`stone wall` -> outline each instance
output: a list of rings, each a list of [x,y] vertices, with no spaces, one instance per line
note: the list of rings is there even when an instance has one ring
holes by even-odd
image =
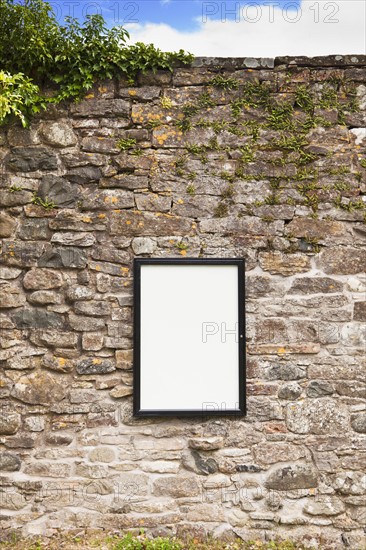
[[[134,88],[121,81],[100,83],[80,103],[49,109],[26,130],[12,124],[0,131],[0,151],[2,162],[0,231],[3,238],[1,276],[1,402],[0,441],[2,533],[51,533],[56,530],[135,529],[143,527],[153,533],[192,533],[235,534],[244,538],[295,537],[331,548],[362,548],[365,522],[365,443],[366,419],[364,366],[366,301],[365,197],[366,189],[366,57],[336,56],[324,58],[231,59],[197,59],[191,67],[142,75]],[[248,414],[245,418],[133,419],[131,412],[132,376],[132,257],[246,257],[247,373]]]

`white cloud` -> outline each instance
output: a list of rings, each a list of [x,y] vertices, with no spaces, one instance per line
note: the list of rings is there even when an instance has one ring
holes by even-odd
[[[151,23],[127,25],[133,42],[140,41],[147,43],[153,43],[162,50],[171,51],[182,48],[198,56],[243,57],[273,57],[283,55],[304,55],[311,56],[335,54],[366,54],[366,3],[362,0],[338,0],[333,2],[327,0],[303,1],[298,11],[284,11],[279,8],[259,5],[243,8],[238,13],[238,22],[225,20],[224,6],[232,7],[232,3],[218,2],[202,3],[203,11],[211,5],[216,5],[218,10],[223,9],[222,14],[223,21],[201,17],[195,30],[189,31],[180,31],[164,23],[158,24]]]

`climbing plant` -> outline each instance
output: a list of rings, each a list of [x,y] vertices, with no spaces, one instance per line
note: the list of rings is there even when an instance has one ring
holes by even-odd
[[[27,125],[27,116],[32,113],[38,112],[44,104],[40,96],[38,86],[32,83],[32,80],[20,73],[13,75],[7,72],[0,71],[0,123],[6,120],[9,115],[13,115],[21,120],[23,126]]]
[[[0,103],[2,107],[0,111],[0,123],[4,123],[10,114],[18,116],[25,126],[30,115],[51,102],[56,103],[64,99],[78,99],[97,81],[125,75],[129,83],[133,83],[139,71],[166,69],[172,70],[175,63],[189,64],[194,57],[182,50],[174,53],[161,51],[150,44],[137,43],[128,45],[129,33],[122,27],[108,28],[101,15],[89,15],[81,24],[76,18],[66,17],[63,26],[58,22],[50,4],[42,0],[24,0],[21,4],[14,0],[0,0],[0,67],[3,75],[0,84]],[[54,86],[45,98],[40,91],[45,84]]]

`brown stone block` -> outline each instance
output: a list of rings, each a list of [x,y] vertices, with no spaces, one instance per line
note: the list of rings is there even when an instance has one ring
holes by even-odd
[[[318,486],[318,481],[316,472],[311,465],[303,464],[299,465],[287,466],[286,467],[278,468],[270,474],[265,483],[265,486],[269,489],[284,491],[299,489],[313,488]]]
[[[45,372],[37,371],[31,374],[22,376],[17,380],[11,393],[12,396],[25,403],[34,404],[47,405],[52,403],[61,401],[66,396],[66,389],[65,382],[62,378],[53,376]]]
[[[80,206],[81,210],[105,210],[107,211],[135,207],[134,194],[130,191],[119,189],[112,190],[84,191],[79,197],[81,202]]]
[[[165,212],[169,212],[171,208],[172,199],[168,196],[164,196],[153,193],[135,193],[134,197],[137,209],[142,211]],[[184,214],[177,212],[178,215],[188,215]]]
[[[179,148],[183,147],[187,140],[182,131],[176,127],[172,126],[161,126],[154,129],[153,132],[152,146],[160,148]]]
[[[248,344],[248,350],[250,354],[259,355],[273,355],[296,354],[316,354],[320,352],[320,345],[317,343],[308,343],[305,342],[301,343],[284,343],[276,345],[274,344]]]
[[[160,496],[178,498],[199,496],[200,492],[200,486],[195,477],[191,475],[192,476],[166,476],[155,480],[153,486],[153,494],[156,496]]]
[[[315,239],[330,244],[351,244],[353,240],[352,230],[346,226],[345,223],[337,221],[317,220],[302,217],[293,219],[286,227],[286,234],[299,238],[304,238]]]
[[[107,222],[105,213],[98,214],[93,212],[84,213],[80,213],[70,209],[64,209],[59,212],[54,219],[50,220],[49,225],[50,229],[58,231],[102,231],[106,229],[106,224]]]
[[[284,223],[283,221],[278,221],[267,223],[253,216],[239,218],[232,216],[227,217],[202,220],[199,225],[201,233],[217,233],[226,236],[234,234],[235,235],[239,234],[241,236],[249,235],[274,236],[282,234]],[[267,253],[259,253],[263,255]]]
[[[76,117],[123,117],[127,118],[129,116],[130,106],[129,102],[122,99],[94,99],[94,95],[90,94],[92,98],[87,98],[80,102],[71,105],[71,114]]]
[[[82,139],[81,143],[81,147],[82,151],[93,153],[114,154],[119,154],[120,150],[117,145],[118,139],[116,138],[111,138],[100,136],[96,136],[94,137],[86,137]]]
[[[13,285],[9,284],[0,284],[0,290],[1,294],[0,301],[0,308],[14,308],[22,306],[26,301],[25,296],[21,289]]]
[[[319,434],[332,434],[346,433],[349,423],[349,413],[347,407],[336,400],[325,397],[321,399],[308,399],[301,402],[295,402],[287,405],[286,422],[288,429],[293,432],[299,434],[311,433],[316,435]]]
[[[359,398],[366,399],[366,384],[359,382],[356,385],[353,381],[344,380],[337,383],[335,387],[338,394],[343,396]]]
[[[351,275],[364,272],[366,267],[366,249],[362,248],[339,247],[337,248],[330,248],[321,252],[317,260],[318,267],[328,274]]]
[[[342,292],[344,286],[342,282],[328,277],[299,277],[294,280],[287,294],[320,294],[335,293]]]
[[[354,312],[353,317],[355,321],[366,321],[366,301],[362,301],[364,302],[355,302],[354,305]]]
[[[5,212],[0,212],[0,237],[2,238],[7,237],[11,237],[15,231],[16,226],[17,222],[16,219],[9,215]]]
[[[15,412],[8,411],[4,408],[2,408],[2,413],[0,417],[0,435],[12,435],[16,433],[20,427],[21,421],[20,415]]]
[[[132,368],[133,353],[133,349],[125,350],[118,350],[115,352],[116,356],[116,368],[119,369],[128,370]]]
[[[27,241],[26,243],[13,240],[4,240],[2,246],[0,257],[2,263],[9,266],[23,267],[31,267],[36,265],[45,248],[46,244],[42,242],[32,241]]]
[[[277,394],[278,386],[277,384],[266,384],[258,382],[256,383],[248,383],[247,386],[247,394],[250,395],[275,395]]]
[[[195,230],[194,224],[188,219],[166,214],[145,212],[145,213],[136,210],[130,211],[113,212],[111,216],[111,235],[144,236],[156,236],[185,235]]]
[[[24,277],[23,282],[24,287],[29,290],[30,289],[35,290],[42,289],[42,290],[54,288],[58,288],[62,286],[62,276],[59,272],[50,269],[34,268],[27,272]]]
[[[289,276],[305,272],[310,270],[310,258],[301,254],[284,254],[280,252],[259,252],[259,262],[263,270],[268,271],[273,274],[279,274],[283,276]]]

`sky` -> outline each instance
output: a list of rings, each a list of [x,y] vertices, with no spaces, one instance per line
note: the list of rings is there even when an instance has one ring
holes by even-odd
[[[252,0],[238,1],[194,0],[49,0],[60,21],[68,14],[82,19],[86,14],[101,13],[109,26],[121,25],[129,31],[132,42],[152,43],[164,51],[186,50],[197,56],[244,57],[273,57],[283,55],[302,55],[311,56],[335,54],[366,54],[366,2],[362,0]]]

